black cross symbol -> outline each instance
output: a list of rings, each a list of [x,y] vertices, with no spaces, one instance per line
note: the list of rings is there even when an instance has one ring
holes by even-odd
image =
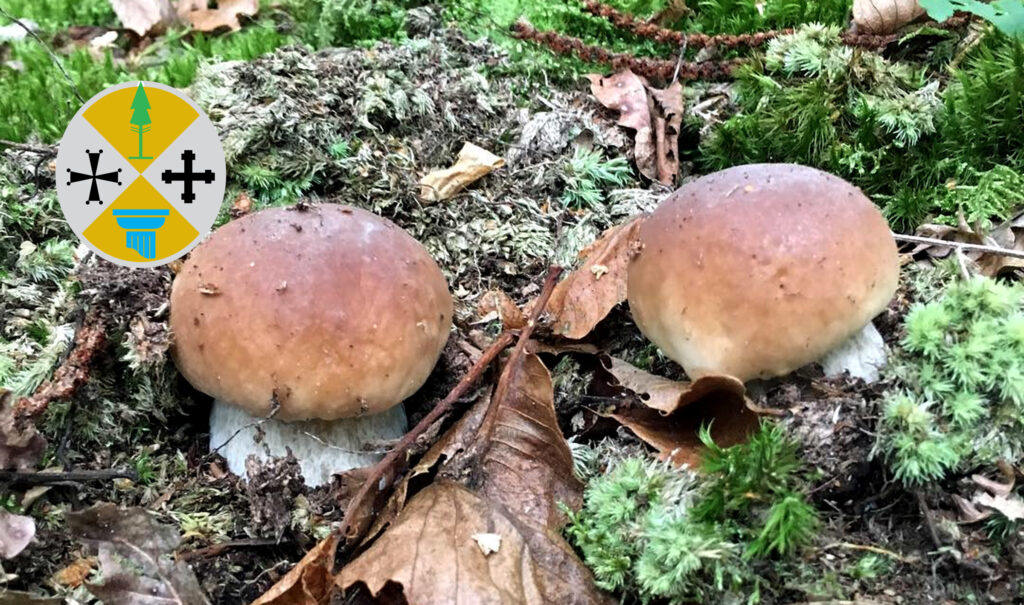
[[[186,149],[180,156],[184,162],[184,170],[181,172],[174,172],[169,169],[165,170],[162,174],[162,181],[169,184],[175,181],[183,181],[184,185],[184,190],[181,197],[182,201],[187,204],[194,202],[195,198],[193,191],[193,182],[200,182],[208,184],[213,182],[215,178],[215,174],[210,170],[206,170],[198,173],[193,171],[192,163],[195,159],[194,151]]]
[[[120,176],[121,171],[120,167],[116,172],[111,172],[102,174],[98,174],[98,165],[100,156],[103,151],[102,149],[97,152],[93,152],[86,150],[90,163],[90,173],[88,174],[73,171],[69,168],[67,169],[68,177],[67,185],[87,180],[91,180],[91,186],[89,196],[85,203],[88,204],[93,201],[103,204],[99,194],[98,181],[115,182],[120,186],[121,185]]]

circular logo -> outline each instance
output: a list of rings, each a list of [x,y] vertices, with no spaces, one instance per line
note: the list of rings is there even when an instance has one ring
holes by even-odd
[[[73,231],[97,254],[116,264],[132,267],[147,267],[165,264],[187,253],[209,232],[221,206],[225,185],[225,163],[222,147],[213,124],[192,100],[170,87],[154,82],[131,82],[110,87],[90,99],[72,119],[61,142],[56,161],[57,196],[64,214]]]

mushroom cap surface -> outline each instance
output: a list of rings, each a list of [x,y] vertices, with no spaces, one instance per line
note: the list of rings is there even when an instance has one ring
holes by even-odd
[[[843,180],[813,168],[790,164],[752,164],[725,169],[690,182],[665,199],[640,228],[641,251],[631,262],[628,274],[628,297],[631,311],[640,330],[695,379],[706,374],[726,374],[745,380],[783,375],[818,358],[854,334],[887,306],[896,290],[899,273],[898,251],[884,217],[862,191]]]
[[[448,338],[454,308],[446,280],[424,247],[391,221],[360,209],[329,203],[294,209],[278,208],[264,210],[225,224],[194,250],[175,279],[172,290],[170,323],[174,337],[174,359],[181,373],[197,389],[261,417],[269,413],[274,399],[281,405],[275,417],[282,420],[315,419],[330,420],[382,412],[401,402],[426,382]]]

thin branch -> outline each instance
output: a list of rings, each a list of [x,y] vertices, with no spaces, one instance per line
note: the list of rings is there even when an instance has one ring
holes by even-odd
[[[906,564],[914,564],[920,561],[920,558],[916,556],[906,556],[880,547],[869,545],[863,545],[846,542],[835,542],[824,547],[824,551],[839,547],[854,550],[865,551],[883,555]]]
[[[0,147],[7,147],[15,150],[35,153],[47,156],[57,155],[57,147],[54,145],[36,145],[20,143],[12,141],[0,139]]]
[[[974,251],[1016,258],[1024,258],[1024,251],[1002,248],[995,246],[957,242],[927,237],[906,235],[893,233],[893,238],[898,241],[910,242],[957,249],[965,251]]]
[[[344,517],[340,526],[337,530],[352,543],[365,531],[367,523],[357,517],[362,511],[366,500],[393,486],[396,470],[400,461],[420,436],[428,430],[431,425],[451,410],[454,405],[482,375],[486,369],[513,341],[512,333],[504,332],[497,338],[447,396],[432,409],[414,428],[410,430],[382,460],[373,466],[361,487],[348,503]]]
[[[505,331],[487,349],[469,371],[443,400],[439,403],[411,430],[399,442],[389,454],[372,468],[357,492],[347,505],[345,515],[337,530],[351,544],[355,543],[366,530],[372,517],[363,517],[367,502],[394,487],[400,467],[412,445],[438,420],[450,411],[455,404],[483,374],[486,369],[512,342],[514,338],[511,332]],[[527,325],[518,336],[518,341],[510,357],[510,363],[522,355],[531,334],[546,306],[562,270],[558,267],[550,267],[541,293],[532,309]]]
[[[84,105],[85,101],[76,84],[64,67],[58,56],[53,51],[34,31],[21,21],[10,14],[0,5],[0,14],[23,29],[43,47],[49,55],[51,59],[62,73],[69,84],[74,94],[80,103]]]
[[[220,543],[190,551],[181,552],[177,556],[177,560],[182,561],[192,561],[197,559],[210,558],[217,556],[230,549],[275,546],[281,546],[282,542],[272,539],[239,539]]]
[[[108,470],[85,470],[54,472],[45,472],[0,471],[0,483],[29,486],[50,485],[64,483],[80,483],[124,478],[137,481],[139,477],[134,470],[124,469],[110,469]]]

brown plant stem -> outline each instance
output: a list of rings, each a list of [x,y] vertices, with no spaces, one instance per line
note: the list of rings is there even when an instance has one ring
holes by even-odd
[[[668,81],[672,80],[677,70],[676,61],[639,57],[626,53],[615,53],[601,47],[588,45],[577,38],[549,31],[540,31],[524,21],[519,21],[512,25],[512,36],[518,39],[535,42],[547,47],[557,54],[566,55],[574,55],[584,61],[608,65],[616,71],[627,69],[647,78]],[[730,78],[737,67],[747,63],[747,59],[728,59],[730,60],[695,62],[682,62],[678,64],[678,80],[724,80]]]
[[[371,518],[360,518],[367,498],[375,498],[386,490],[393,488],[402,462],[413,444],[439,419],[451,410],[454,404],[463,397],[472,385],[480,378],[488,366],[511,344],[515,337],[511,331],[505,331],[485,350],[473,366],[445,398],[440,402],[411,430],[397,444],[382,460],[372,467],[361,487],[348,503],[342,522],[336,531],[345,538],[349,545],[359,540],[368,527]],[[510,359],[515,359],[517,352],[520,357],[528,339],[548,302],[561,271],[559,267],[551,267],[540,295],[532,310],[527,324],[519,334],[519,339]]]
[[[133,480],[139,479],[135,470],[121,469],[102,469],[100,470],[85,470],[53,472],[16,471],[0,470],[0,483],[12,485],[29,486],[50,485],[64,483],[81,483],[95,481],[103,481],[122,478]]]
[[[16,402],[15,415],[19,422],[26,422],[39,416],[45,411],[52,400],[65,399],[71,396],[87,381],[93,357],[106,341],[103,323],[96,314],[89,314],[76,334],[74,347],[71,353],[57,369],[50,380],[39,387],[31,396],[23,397]]]
[[[747,47],[759,47],[775,37],[792,33],[793,28],[735,35],[723,34],[711,35],[700,33],[685,33],[663,27],[637,18],[606,4],[592,0],[584,0],[583,9],[591,14],[605,19],[620,29],[624,29],[640,37],[648,38],[657,42],[679,46],[685,43],[690,48],[719,47],[726,48]]]

